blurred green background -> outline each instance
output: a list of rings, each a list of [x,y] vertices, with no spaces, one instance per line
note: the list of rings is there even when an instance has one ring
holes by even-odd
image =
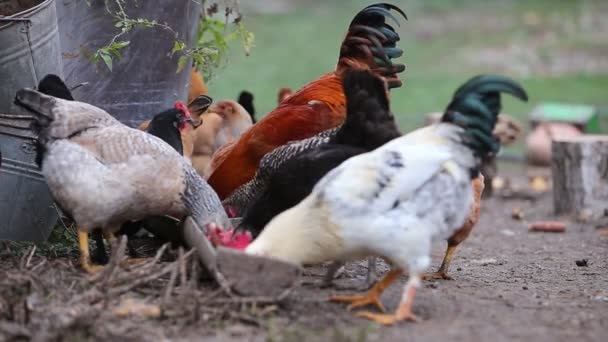
[[[501,73],[522,81],[532,100],[525,104],[508,98],[504,102],[504,111],[520,119],[526,125],[528,115],[536,104],[546,101],[587,104],[598,106],[603,120],[603,130],[607,131],[608,46],[608,0],[569,1],[549,0],[455,0],[451,1],[435,0],[392,1],[407,13],[410,21],[404,21],[398,31],[401,36],[400,46],[406,53],[401,59],[408,67],[401,77],[405,82],[404,87],[392,91],[391,101],[392,109],[404,131],[422,126],[425,113],[442,110],[448,102],[455,88],[468,78],[478,73]],[[276,107],[278,88],[285,87],[296,89],[334,68],[338,55],[340,44],[350,21],[359,10],[374,2],[370,1],[268,0],[241,0],[241,7],[247,27],[256,35],[255,46],[249,58],[244,56],[242,49],[235,45],[229,63],[208,82],[211,96],[215,98],[235,98],[241,90],[246,89],[254,93],[256,110],[259,117]],[[521,150],[521,142],[514,149]]]

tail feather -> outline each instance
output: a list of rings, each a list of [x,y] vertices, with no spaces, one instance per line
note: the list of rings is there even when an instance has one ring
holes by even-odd
[[[239,94],[237,102],[248,112],[251,117],[252,121],[252,123],[256,123],[255,112],[255,108],[253,103],[254,99],[254,98],[253,94],[248,91],[244,90]]]
[[[24,108],[29,111],[40,119],[41,117],[52,120],[53,119],[52,110],[56,104],[56,100],[54,97],[46,95],[36,90],[28,88],[24,88],[17,91],[16,96],[14,101],[16,105],[20,106]]]
[[[456,90],[452,100],[446,109],[442,118],[441,122],[448,122],[465,128],[464,143],[474,150],[476,155],[481,157],[497,152],[500,146],[499,140],[493,136],[494,127],[501,109],[501,93],[508,93],[523,101],[528,101],[528,95],[521,85],[507,77],[496,75],[480,75],[470,79]]]
[[[460,98],[474,92],[480,93],[501,92],[508,93],[524,101],[528,101],[528,96],[524,89],[519,84],[508,78],[498,75],[479,75],[474,77],[458,88],[454,94],[454,99]]]
[[[73,101],[74,99],[70,90],[59,76],[52,74],[48,74],[38,83],[38,91],[48,95],[67,100]]]
[[[396,43],[401,39],[393,27],[386,22],[387,18],[393,21],[399,26],[399,20],[390,11],[395,10],[407,20],[406,14],[397,6],[385,3],[378,3],[365,8],[358,13],[351,22],[346,36],[342,44],[338,66],[338,71],[348,68],[360,68],[366,67],[387,78],[389,88],[401,87],[402,83],[396,75],[405,70],[405,64],[394,64],[391,60],[403,56],[403,50],[396,47]]]
[[[201,114],[205,112],[211,105],[213,102],[212,98],[206,95],[200,95],[198,96],[188,103],[188,110],[192,113]]]
[[[331,142],[333,143],[361,147],[369,150],[374,149],[392,139],[401,136],[390,110],[385,82],[380,78],[367,71],[352,70],[347,72],[343,79],[343,86],[346,99],[347,112],[345,121]]]

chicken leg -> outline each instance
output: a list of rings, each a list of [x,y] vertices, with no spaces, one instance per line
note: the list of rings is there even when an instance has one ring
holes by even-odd
[[[445,279],[450,280],[453,278],[447,274],[451,261],[458,245],[462,242],[467,239],[474,226],[477,224],[480,216],[480,206],[481,196],[484,191],[484,176],[480,173],[478,177],[471,181],[473,192],[473,202],[470,209],[469,214],[462,227],[453,234],[447,241],[447,249],[441,265],[437,272],[423,275],[423,280],[436,279]]]
[[[410,274],[410,278],[406,284],[404,290],[399,306],[394,314],[381,314],[369,312],[360,312],[356,315],[359,317],[366,318],[385,325],[390,325],[402,321],[410,321],[417,322],[418,318],[412,313],[412,305],[415,297],[416,289],[420,285],[421,277],[417,274]]]
[[[88,273],[92,274],[101,271],[104,267],[100,265],[95,265],[91,263],[88,238],[88,233],[82,229],[78,229],[78,234],[80,254],[80,260],[82,268]]]
[[[437,272],[429,273],[423,275],[422,278],[424,280],[438,279],[453,280],[453,278],[447,274],[449,269],[450,264],[456,250],[458,244],[453,244],[448,242],[447,248],[441,265]]]
[[[330,298],[330,301],[350,303],[348,310],[372,304],[376,306],[380,311],[384,312],[385,308],[381,302],[380,297],[384,290],[393,282],[397,279],[402,272],[400,269],[392,269],[366,293],[362,295],[344,296],[334,296]]]

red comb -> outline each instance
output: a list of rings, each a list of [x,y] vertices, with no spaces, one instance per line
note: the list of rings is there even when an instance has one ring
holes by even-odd
[[[186,117],[190,117],[191,115],[186,105],[184,105],[184,103],[180,101],[176,101],[174,107],[175,109],[180,110],[183,112]]]

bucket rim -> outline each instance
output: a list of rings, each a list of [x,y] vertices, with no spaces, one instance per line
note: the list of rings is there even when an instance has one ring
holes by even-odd
[[[6,16],[0,19],[0,24],[4,21],[8,23],[0,25],[0,29],[3,29],[11,25],[24,21],[28,21],[28,18],[44,9],[54,2],[56,0],[45,0],[37,5],[22,11],[9,16]],[[18,20],[22,18],[24,20]]]

